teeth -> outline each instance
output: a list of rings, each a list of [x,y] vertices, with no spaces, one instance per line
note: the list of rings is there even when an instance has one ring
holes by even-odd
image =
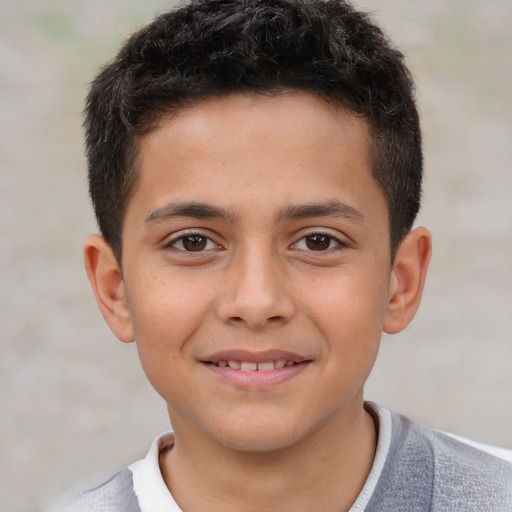
[[[254,362],[241,361],[229,360],[220,360],[215,364],[219,367],[227,367],[238,370],[247,371],[270,371],[276,369],[280,369],[285,367],[290,367],[294,365],[296,361],[290,360],[280,360],[256,363]]]
[[[243,371],[256,371],[258,368],[258,363],[246,362],[241,362],[240,365],[240,369]]]
[[[271,361],[272,362],[266,362],[258,363],[257,366],[258,371],[269,371],[275,369],[275,363]]]

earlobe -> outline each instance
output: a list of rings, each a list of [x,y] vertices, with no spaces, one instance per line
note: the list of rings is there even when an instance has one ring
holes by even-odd
[[[391,274],[389,286],[389,300],[383,330],[390,335],[401,331],[411,322],[420,304],[431,254],[431,236],[428,230],[422,226],[409,232],[402,242],[397,252]]]
[[[84,248],[84,257],[87,274],[101,312],[105,320],[115,335],[123,342],[132,342],[134,337],[122,274],[110,245],[100,235],[91,235],[86,241]]]

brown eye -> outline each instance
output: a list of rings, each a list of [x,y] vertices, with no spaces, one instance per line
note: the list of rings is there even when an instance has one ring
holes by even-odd
[[[164,245],[162,249],[171,249],[175,254],[182,253],[199,253],[203,252],[209,254],[223,250],[222,246],[215,243],[209,236],[199,233],[193,233],[187,234],[183,234],[171,240]]]
[[[332,241],[332,237],[322,234],[313,234],[305,237],[306,246],[311,250],[316,251],[323,251],[329,249]]]
[[[187,251],[200,251],[206,248],[208,240],[208,238],[204,236],[198,235],[190,235],[182,238],[181,241],[183,248]]]

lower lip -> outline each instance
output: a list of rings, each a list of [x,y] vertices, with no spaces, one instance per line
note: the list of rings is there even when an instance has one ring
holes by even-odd
[[[265,371],[246,371],[234,369],[227,367],[219,367],[212,364],[202,363],[208,370],[223,380],[238,387],[248,389],[258,389],[271,387],[279,384],[298,376],[310,363],[310,361],[306,361],[287,367]]]

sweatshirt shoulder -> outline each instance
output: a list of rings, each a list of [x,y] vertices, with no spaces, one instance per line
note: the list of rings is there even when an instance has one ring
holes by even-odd
[[[488,510],[508,512],[512,511],[512,462],[488,452],[483,445],[477,446],[469,441],[454,437],[426,426],[420,423],[401,417],[400,421],[406,424],[406,430],[410,429],[408,439],[422,439],[429,451],[432,459],[432,488],[433,510],[451,510],[475,511]]]
[[[83,493],[69,502],[56,512],[141,512],[133,487],[132,472],[126,467],[104,483]]]
[[[454,492],[461,504],[465,505],[468,509],[472,506],[476,508],[484,503],[488,503],[494,507],[488,510],[501,510],[512,511],[512,463],[461,440],[439,432],[433,431],[433,452],[436,459],[436,472],[434,480],[437,502],[443,503],[449,491]]]

